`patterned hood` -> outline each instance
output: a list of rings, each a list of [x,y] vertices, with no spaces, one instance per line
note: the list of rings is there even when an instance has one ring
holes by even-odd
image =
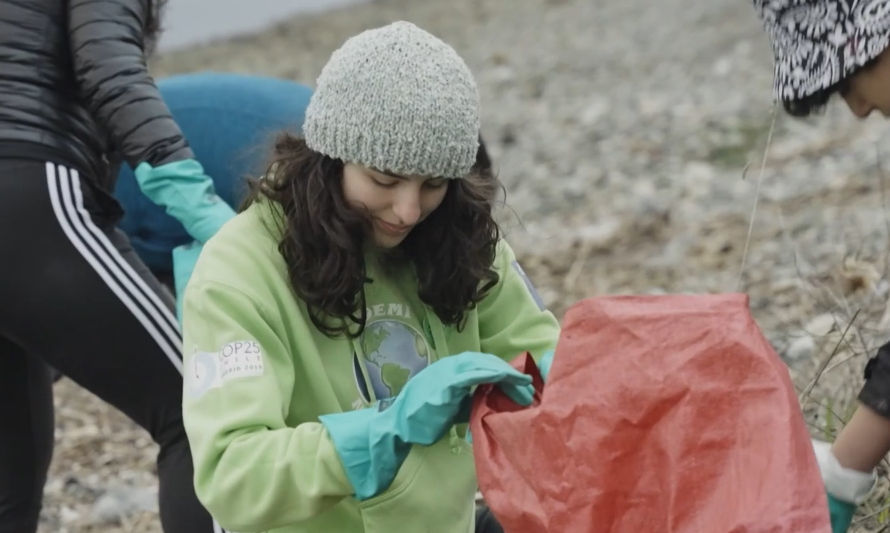
[[[839,82],[880,54],[890,43],[890,0],[754,0],[754,4],[769,36],[775,59],[775,75],[774,86],[776,98],[782,101],[794,101],[828,88]]]

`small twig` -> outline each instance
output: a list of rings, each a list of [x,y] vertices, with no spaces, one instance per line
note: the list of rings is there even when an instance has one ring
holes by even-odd
[[[846,336],[861,311],[857,310],[845,328],[838,342],[830,354],[820,365],[814,377],[799,397],[799,402],[801,406],[803,406],[828,365],[839,350]]]
[[[859,327],[855,327],[857,328],[853,328],[853,332],[856,338],[862,346],[862,349],[867,352],[868,350],[868,345]],[[843,304],[843,307],[848,315],[850,314],[850,310],[849,303],[845,295],[842,295],[841,299],[838,300]],[[856,351],[848,342],[848,346],[852,352]],[[857,315],[861,311],[862,307],[857,310]]]
[[[786,224],[781,206],[776,206],[781,230],[781,232],[787,244],[791,249],[795,270],[800,280],[806,284],[812,285],[818,287],[833,300],[835,305],[845,310],[848,316],[850,313],[849,305],[845,298],[840,298],[826,285],[820,283],[816,280],[807,282],[800,265],[800,253],[797,246],[791,238]],[[858,326],[854,331],[867,352],[868,350]],[[805,289],[806,292],[818,303],[820,299],[819,295]],[[834,319],[835,325],[839,325],[840,321],[831,313]],[[832,369],[839,365],[833,365]],[[852,351],[853,347],[848,345]]]
[[[830,287],[815,280],[811,281],[811,283],[819,288],[833,300],[835,306],[844,310],[848,317],[851,313],[851,309],[846,297],[843,295],[838,296]],[[868,352],[868,346],[859,328],[858,327],[853,329],[854,335],[862,345],[864,351]],[[861,306],[856,312],[853,318],[850,322],[851,325],[853,320],[855,320],[855,315],[858,315],[861,310]],[[856,351],[851,347],[848,342],[848,346],[852,351]],[[835,319],[835,324],[839,323],[836,317]]]
[[[750,216],[748,229],[742,255],[742,259],[736,283],[736,292],[740,291],[747,260],[750,243],[752,236],[755,219],[760,196],[760,190],[774,131],[778,112],[778,108],[775,104],[773,107],[772,117],[759,173],[755,188],[755,197]]]
[[[853,525],[859,525],[866,521],[876,517],[882,513],[886,511],[890,510],[890,503],[881,508],[857,519],[853,521]],[[890,524],[883,526],[878,532],[886,531]]]
[[[836,362],[826,369],[826,373],[830,373],[836,368],[842,365],[863,354],[863,353],[859,352],[855,352],[847,357]]]

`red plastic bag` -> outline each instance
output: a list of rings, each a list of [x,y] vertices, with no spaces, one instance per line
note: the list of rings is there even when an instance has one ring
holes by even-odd
[[[571,532],[622,533],[829,533],[830,529],[824,490],[809,438],[786,367],[766,341],[750,315],[745,294],[606,297],[584,300],[567,312],[547,385],[531,408],[520,408],[493,386],[480,387],[474,399],[471,426],[478,479],[482,494],[507,533]],[[534,376],[539,394],[543,384],[528,354],[513,364]]]

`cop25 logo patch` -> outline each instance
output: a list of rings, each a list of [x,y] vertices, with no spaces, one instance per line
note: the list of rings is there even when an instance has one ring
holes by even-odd
[[[185,392],[192,397],[200,397],[210,389],[220,387],[230,380],[264,375],[264,362],[262,350],[258,342],[250,340],[229,342],[215,352],[195,351],[185,367]]]

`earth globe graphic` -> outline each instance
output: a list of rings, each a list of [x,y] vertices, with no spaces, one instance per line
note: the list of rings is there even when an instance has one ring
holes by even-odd
[[[429,364],[430,351],[425,339],[418,331],[403,323],[393,320],[379,320],[366,326],[361,342],[367,363],[366,368],[377,399],[389,398],[396,395],[410,378]]]

